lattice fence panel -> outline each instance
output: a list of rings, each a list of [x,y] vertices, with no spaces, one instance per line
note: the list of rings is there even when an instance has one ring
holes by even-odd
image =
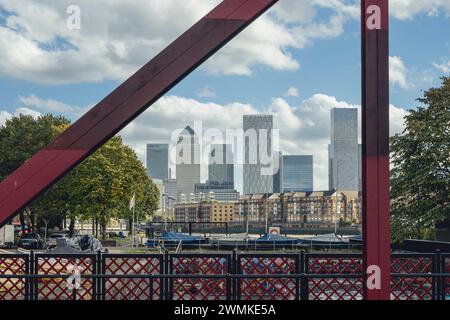
[[[363,291],[362,278],[324,278],[316,277],[314,278],[310,278],[308,287],[310,300],[363,300]],[[325,257],[311,256],[307,258],[306,266],[308,274],[362,274],[362,259],[359,257]]]
[[[242,300],[295,300],[298,294],[299,286],[298,280],[293,278],[243,278],[240,282],[240,292]],[[295,274],[297,269],[298,258],[290,256],[276,256],[272,257],[239,257],[240,267],[242,274],[259,275],[268,275]]]
[[[433,300],[433,281],[432,277],[398,278],[393,277],[391,281],[391,300]],[[398,273],[407,274],[416,273],[433,273],[433,257],[393,257],[391,264],[391,273]]]
[[[204,278],[196,279],[176,278],[171,281],[171,295],[173,300],[227,300],[227,290],[231,290],[228,286],[227,282],[225,278],[218,279]],[[185,275],[190,274],[217,275],[223,275],[230,272],[230,258],[222,256],[212,256],[208,257],[204,256],[177,256],[172,258],[172,273]]]
[[[70,279],[66,278],[49,278],[41,277],[36,281],[37,297],[38,300],[91,300],[95,299],[94,294],[94,280],[91,278],[80,278],[80,287],[74,291],[69,284]],[[78,257],[74,256],[60,256],[56,257],[52,256],[36,256],[36,273],[40,275],[62,275],[73,276],[74,267],[78,269],[81,275],[89,275],[94,274],[95,256]]]
[[[21,278],[0,279],[0,300],[24,300],[26,297],[26,283],[25,279]],[[28,257],[22,257],[11,255],[0,256],[0,275],[22,275],[26,274],[28,261]]]
[[[161,279],[135,278],[108,278],[104,280],[104,288],[105,300],[161,300],[161,293],[162,283]],[[161,273],[162,257],[145,256],[129,257],[122,256],[112,257],[104,256],[104,266],[105,274],[110,275],[156,275]]]

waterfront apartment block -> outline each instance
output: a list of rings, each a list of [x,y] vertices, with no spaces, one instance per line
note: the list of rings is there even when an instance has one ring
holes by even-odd
[[[178,222],[233,222],[234,220],[235,204],[227,202],[207,201],[202,202],[190,203],[180,203],[175,205],[175,220]]]
[[[265,194],[243,195],[235,205],[235,221],[246,224],[248,218],[248,223],[255,225],[262,225],[266,224],[271,225],[278,223],[288,224],[293,227],[304,228],[328,228],[332,227],[337,223],[342,222],[359,224],[361,219],[359,198],[357,192],[338,192],[334,191],[314,192],[293,192],[281,194]]]

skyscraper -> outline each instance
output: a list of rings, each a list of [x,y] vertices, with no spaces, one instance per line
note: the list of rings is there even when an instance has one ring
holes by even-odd
[[[269,193],[273,193],[273,177],[272,164],[273,158],[272,143],[273,115],[243,115],[244,146],[243,184],[243,190],[244,194]]]
[[[283,157],[282,152],[278,151],[276,151],[272,154],[274,154],[274,161],[278,161],[279,165],[279,167],[276,173],[274,174],[273,179],[273,192],[276,193],[282,193],[283,191]]]
[[[228,144],[215,144],[211,145],[211,149],[209,155],[209,164],[208,179],[210,183],[229,184],[233,190],[234,188],[234,164],[233,156],[232,145]]]
[[[176,149],[176,175],[178,195],[184,194],[189,197],[191,193],[196,192],[194,187],[196,183],[200,183],[200,148],[198,136],[190,126],[188,126],[179,134]]]
[[[341,191],[358,191],[359,187],[359,173],[358,130],[358,110],[354,108],[336,108],[331,110],[331,143],[329,149],[329,167],[331,171],[330,188]]]
[[[313,155],[287,155],[282,157],[282,178],[283,192],[306,192],[313,191]]]
[[[169,162],[168,154],[169,144],[147,144],[146,160],[147,166],[148,175],[154,179],[159,179],[163,180],[168,178],[168,160]]]

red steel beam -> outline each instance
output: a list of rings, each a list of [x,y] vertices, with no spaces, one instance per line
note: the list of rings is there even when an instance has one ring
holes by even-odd
[[[137,72],[116,89],[69,128],[52,143],[40,151],[0,183],[0,226],[2,226],[31,201],[40,195],[127,125],[190,73],[244,29],[252,22],[279,0],[225,0]]]
[[[362,131],[363,182],[362,193],[363,230],[364,283],[364,294],[366,300],[390,300],[390,210],[389,173],[389,29],[388,0],[362,0],[362,119]]]

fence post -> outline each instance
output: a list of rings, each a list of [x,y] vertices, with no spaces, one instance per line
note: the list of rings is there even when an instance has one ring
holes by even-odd
[[[149,277],[148,276],[149,288],[149,300],[153,300],[153,278]]]
[[[230,266],[230,273],[235,275],[236,273],[237,275],[237,260],[236,256],[237,254],[236,249],[233,249],[231,257]],[[237,300],[237,278],[235,277],[234,276],[231,280],[232,299],[235,300]]]
[[[31,255],[30,262],[31,270],[30,270],[33,275],[38,275],[39,273],[38,261],[39,259],[33,251],[31,251],[30,257]],[[31,292],[31,296],[34,298],[30,300],[39,300],[39,278],[37,278],[32,280],[30,284],[32,288]]]
[[[237,253],[236,249],[234,249],[234,268],[235,274],[241,275],[242,274],[240,257]],[[237,277],[235,281],[235,299],[237,300],[241,300],[241,279],[243,278]]]
[[[104,277],[102,277],[99,282],[99,294],[101,295],[100,300],[106,300],[106,280],[108,280]],[[102,275],[106,275],[106,255],[102,253],[100,253],[99,266],[100,274]]]
[[[168,251],[167,248],[164,252],[163,261],[164,259],[164,274],[167,275],[171,274],[170,269],[170,262],[169,264],[170,256]],[[171,289],[169,287],[171,280],[167,276],[162,279],[164,284],[165,290],[165,300],[170,300],[170,291]]]
[[[296,286],[295,295],[295,300],[300,300],[301,292],[301,281],[302,277],[298,276],[301,274],[301,270],[302,258],[301,253],[296,257],[296,261],[295,272],[297,275],[297,276],[295,279],[295,288]]]
[[[34,279],[30,278],[27,278],[23,281],[25,281],[24,286],[25,284],[25,300],[35,300],[33,299],[34,295],[34,292],[33,287]],[[34,253],[32,250],[29,255],[26,257],[25,264],[25,274],[29,274],[30,275],[34,274],[34,266],[33,268],[34,262]]]
[[[433,277],[432,281],[433,285],[433,300],[440,300],[444,298],[443,291],[442,293],[443,284],[442,282],[443,278],[437,277]],[[437,249],[435,253],[435,255],[433,259],[433,271],[431,271],[435,274],[440,274],[442,273],[441,266],[442,268],[441,257],[441,253],[439,249]]]
[[[100,300],[99,297],[101,290],[100,292],[100,287],[101,279],[97,277],[96,276],[93,280],[93,300]],[[101,253],[99,250],[96,255],[95,262],[93,265],[93,273],[97,275],[100,275],[101,273],[101,263],[100,265],[101,257]]]
[[[308,273],[308,269],[307,265],[308,261],[304,250],[302,250],[300,254],[300,272],[302,275],[300,282],[300,291],[301,291],[300,295],[300,299],[303,300],[309,300],[309,278],[307,277]]]
[[[227,286],[226,294],[226,298],[228,301],[232,300],[232,277],[230,273],[226,274],[226,288]]]

